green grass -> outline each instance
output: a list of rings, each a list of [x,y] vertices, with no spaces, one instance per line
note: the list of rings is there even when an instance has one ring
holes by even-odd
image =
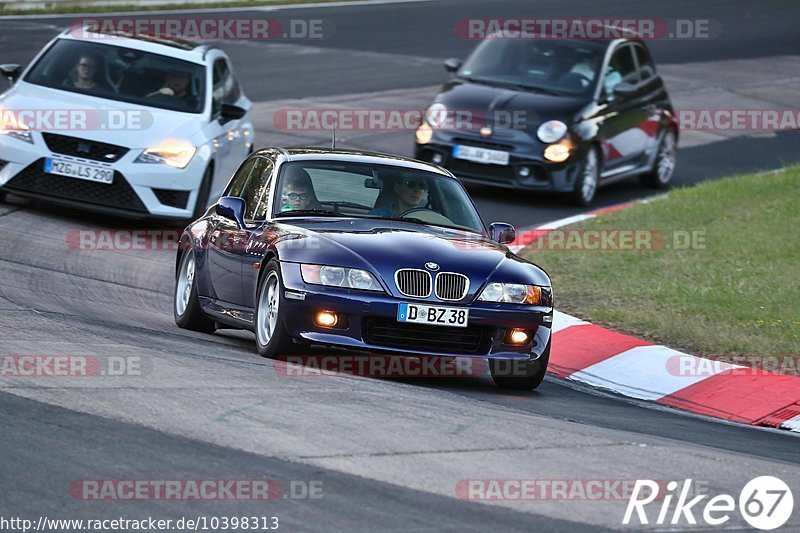
[[[51,8],[39,9],[26,9],[12,8],[10,3],[0,3],[0,15],[5,16],[19,15],[52,14],[111,13],[176,10],[207,9],[241,7],[257,7],[315,3],[328,3],[342,0],[236,0],[229,2],[215,2],[201,3],[195,2],[173,3],[161,5],[152,5],[144,6],[132,4],[108,5],[88,5],[76,0],[76,2],[64,4],[56,3]]]
[[[521,254],[544,268],[552,276],[557,308],[585,319],[694,354],[713,357],[738,355],[755,356],[794,356],[784,360],[786,372],[797,366],[800,343],[800,167],[793,167],[781,172],[738,176],[706,182],[695,187],[671,191],[668,197],[595,218],[570,227],[584,229],[634,229],[657,230],[665,235],[665,245],[671,245],[674,231],[704,231],[705,246],[687,250],[666,249],[641,251],[629,250],[552,250],[542,246],[525,249]]]

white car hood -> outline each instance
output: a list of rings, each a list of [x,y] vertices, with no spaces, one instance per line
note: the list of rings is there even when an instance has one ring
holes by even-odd
[[[192,142],[194,137],[201,133],[203,114],[186,113],[144,106],[40,86],[20,81],[0,97],[0,108],[13,112],[15,116],[23,111],[55,110],[62,116],[62,126],[57,126],[55,117],[39,121],[39,127],[32,123],[33,130],[44,131],[124,146],[133,149],[141,149],[159,144],[169,140]],[[80,116],[86,116],[84,128],[81,124]],[[48,121],[53,125],[51,130],[46,125]]]

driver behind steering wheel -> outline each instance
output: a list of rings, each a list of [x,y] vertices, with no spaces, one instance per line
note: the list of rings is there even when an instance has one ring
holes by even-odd
[[[394,195],[394,201],[389,205],[377,206],[370,211],[369,215],[384,217],[397,217],[413,209],[419,208],[422,201],[429,188],[426,180],[415,176],[406,176],[398,182],[393,183]]]

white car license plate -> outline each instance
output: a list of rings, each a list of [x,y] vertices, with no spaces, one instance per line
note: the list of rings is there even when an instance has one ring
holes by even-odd
[[[398,307],[397,322],[407,322],[432,325],[467,328],[468,322],[469,310],[464,308],[457,308],[400,303]]]
[[[44,168],[45,172],[62,176],[87,180],[107,184],[113,183],[114,171],[111,169],[69,161],[57,159],[46,158]]]
[[[461,145],[456,145],[453,150],[453,158],[462,159],[485,164],[508,165],[510,156],[509,152],[488,149]]]

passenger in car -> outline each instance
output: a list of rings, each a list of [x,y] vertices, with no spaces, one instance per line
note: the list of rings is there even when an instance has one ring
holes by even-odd
[[[85,54],[81,56],[71,70],[67,79],[61,84],[67,88],[88,90],[93,89],[111,90],[110,85],[103,80],[101,65],[102,59],[94,55]]]
[[[306,170],[297,166],[288,166],[283,181],[283,190],[281,196],[281,212],[299,210],[321,209],[321,206],[316,196],[311,178]]]
[[[197,105],[197,100],[195,96],[191,94],[190,88],[191,78],[191,74],[184,71],[175,71],[166,73],[164,85],[159,89],[146,95],[146,98],[159,97],[171,97],[182,101],[189,107],[194,109]]]
[[[369,213],[370,215],[384,217],[394,217],[399,216],[412,209],[419,207],[423,199],[423,195],[428,191],[428,184],[424,179],[412,176],[407,176],[389,186],[393,187],[394,196],[394,200],[380,205],[376,205]]]

